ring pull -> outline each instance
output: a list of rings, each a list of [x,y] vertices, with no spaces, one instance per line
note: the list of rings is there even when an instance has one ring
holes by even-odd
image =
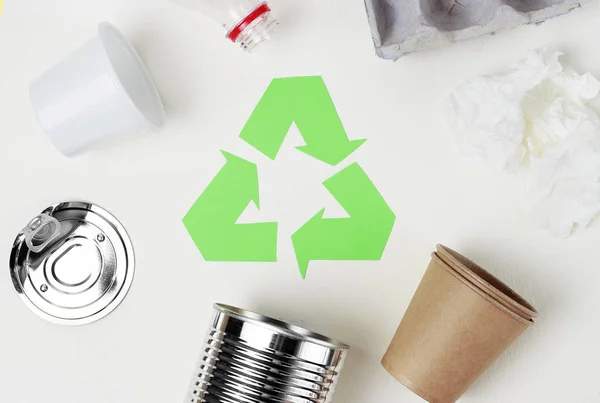
[[[31,251],[35,253],[38,253],[42,251],[54,240],[61,234],[61,225],[56,219],[49,215],[45,214],[41,214],[33,219],[22,231],[25,237],[26,244]]]

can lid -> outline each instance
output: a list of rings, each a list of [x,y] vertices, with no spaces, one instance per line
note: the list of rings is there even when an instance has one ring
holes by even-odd
[[[26,305],[39,316],[53,323],[69,325],[80,325],[97,321],[112,312],[124,299],[132,283],[135,263],[132,243],[123,226],[107,211],[93,204],[82,202],[65,202],[48,207],[41,215],[32,220],[25,229],[17,235],[10,258],[10,268],[13,285]]]

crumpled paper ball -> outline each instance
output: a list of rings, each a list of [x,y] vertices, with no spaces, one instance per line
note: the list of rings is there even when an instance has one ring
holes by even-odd
[[[509,172],[523,172],[527,179],[526,197],[530,204],[531,217],[538,226],[559,237],[568,237],[577,226],[585,228],[600,211],[600,117],[586,104],[600,93],[600,82],[590,73],[581,75],[570,68],[563,68],[559,60],[561,53],[547,49],[532,50],[525,60],[512,66],[507,73],[477,78],[457,88],[451,95],[449,103],[450,123],[463,153],[485,160],[493,170]]]

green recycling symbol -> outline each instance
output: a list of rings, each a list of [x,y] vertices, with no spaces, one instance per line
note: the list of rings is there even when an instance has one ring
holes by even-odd
[[[260,209],[257,165],[223,150],[227,162],[198,199],[184,218],[183,223],[206,261],[229,262],[277,262],[277,246],[278,224],[273,222],[238,224],[238,219],[252,201]],[[291,126],[294,122],[306,144],[296,149],[335,167],[362,145],[366,140],[349,140],[326,85],[321,76],[274,78],[240,134],[240,138],[274,161]],[[323,218],[325,209],[321,210],[295,232],[291,237],[301,275],[305,279],[310,260],[380,260],[392,231],[396,217],[368,176],[357,163],[352,163],[325,181],[323,185],[348,213],[349,218]]]

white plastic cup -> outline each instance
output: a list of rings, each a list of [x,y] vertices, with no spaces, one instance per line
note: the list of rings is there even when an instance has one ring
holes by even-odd
[[[105,138],[150,130],[157,130],[164,124],[165,116],[162,102],[152,79],[143,62],[133,47],[119,30],[109,23],[101,23],[98,29],[98,35],[45,73],[30,85],[30,95],[32,106],[44,131],[52,143],[66,156],[73,156],[81,153]]]

